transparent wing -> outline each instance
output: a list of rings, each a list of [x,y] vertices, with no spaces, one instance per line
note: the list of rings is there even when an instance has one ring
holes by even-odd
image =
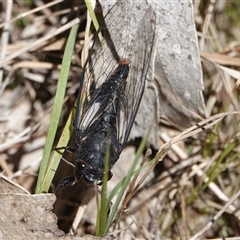
[[[106,26],[104,23],[99,31],[103,31],[104,41],[99,45],[96,41],[89,53],[89,57],[85,65],[83,73],[80,80],[80,87],[75,122],[75,135],[78,141],[92,124],[96,122],[109,105],[109,96],[111,89],[109,89],[109,94],[102,94],[101,89],[102,84],[115,72],[120,62],[124,59],[129,62],[130,67],[126,85],[119,99],[118,104],[114,103],[116,116],[117,138],[121,146],[124,146],[130,133],[144,90],[146,77],[151,55],[154,38],[155,29],[153,24],[155,17],[150,8],[146,11],[140,22],[139,26],[136,30],[132,31],[130,22],[134,21],[131,17],[131,8],[126,1],[122,0],[116,3],[108,13],[105,18],[105,22],[110,23]],[[114,29],[114,34],[109,34],[107,29]]]

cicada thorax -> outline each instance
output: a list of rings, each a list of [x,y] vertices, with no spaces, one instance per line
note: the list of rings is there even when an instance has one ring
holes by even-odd
[[[90,122],[90,124],[86,123],[87,125],[86,130],[80,133],[76,155],[76,166],[75,174],[78,179],[83,175],[87,182],[93,182],[96,180],[102,180],[103,176],[105,156],[108,148],[110,157],[109,166],[110,169],[118,159],[122,149],[121,145],[118,138],[117,131],[118,120],[121,109],[125,100],[125,90],[129,69],[129,61],[125,59],[121,61],[117,67],[101,86],[96,90],[92,101],[89,102],[87,107],[88,113],[93,116],[86,116],[85,120]]]

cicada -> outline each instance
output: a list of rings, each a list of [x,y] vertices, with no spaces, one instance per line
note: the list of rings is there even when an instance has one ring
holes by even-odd
[[[141,20],[137,29],[131,29],[131,10],[124,0],[117,2],[105,17],[105,23],[100,28],[97,35],[102,32],[104,39],[101,43],[95,41],[89,52],[89,56],[84,66],[80,81],[79,93],[74,123],[75,145],[75,174],[64,179],[59,185],[65,187],[72,186],[76,183],[83,177],[89,184],[103,179],[105,159],[106,152],[108,147],[110,157],[109,166],[109,180],[112,175],[110,170],[119,158],[123,149],[126,144],[138,110],[143,94],[154,41],[154,15],[150,9],[147,9]]]

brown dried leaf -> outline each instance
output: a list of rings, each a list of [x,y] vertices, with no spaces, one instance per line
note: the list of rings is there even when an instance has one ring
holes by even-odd
[[[150,143],[157,148],[159,147],[159,124],[160,118],[166,123],[183,129],[190,126],[203,119],[205,115],[203,98],[202,94],[203,86],[202,71],[200,61],[196,31],[193,16],[193,12],[192,1],[158,1],[124,1],[131,6],[127,8],[131,13],[131,18],[135,20],[131,22],[129,27],[134,31],[139,27],[139,20],[146,10],[150,5],[156,16],[156,29],[155,48],[153,56],[153,67],[149,69],[149,75],[144,94],[133,129],[131,133],[131,138],[137,137],[145,135],[148,129],[153,126],[152,133],[149,139]],[[105,14],[116,1],[100,1]],[[115,45],[124,42],[120,31],[114,29],[110,29],[110,34],[119,34],[119,41]],[[148,29],[144,29],[147,35]]]
[[[236,66],[239,67],[240,65],[240,59],[238,58],[228,56],[224,54],[218,53],[211,53],[203,52],[202,51],[201,56],[207,59],[212,62],[224,65]]]

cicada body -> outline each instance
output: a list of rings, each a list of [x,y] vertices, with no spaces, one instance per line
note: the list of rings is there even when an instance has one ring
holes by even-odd
[[[105,18],[105,22],[111,24],[102,26],[99,31],[103,33],[104,41],[100,44],[95,43],[89,52],[89,56],[85,64],[80,80],[80,86],[75,119],[74,123],[75,145],[75,174],[64,179],[59,185],[64,187],[73,185],[82,177],[88,182],[101,181],[103,177],[106,151],[109,150],[109,175],[111,178],[110,170],[118,159],[127,141],[136,116],[137,112],[144,90],[147,73],[151,57],[152,47],[154,40],[154,28],[152,25],[152,20],[153,16],[152,11],[148,9],[142,19],[139,27],[134,34],[126,23],[131,17],[128,6],[124,6],[125,2],[121,0],[109,11]],[[108,28],[113,29],[114,25],[122,29],[122,33],[117,32],[114,34],[105,34]],[[121,44],[118,44],[118,38],[125,39]],[[119,18],[126,17],[125,21],[117,18],[119,12]]]
[[[126,102],[125,90],[127,83],[127,79],[129,72],[129,61],[125,59],[120,62],[119,65],[115,70],[106,80],[94,93],[93,97],[86,108],[87,110],[82,121],[75,134],[76,140],[76,169],[75,175],[78,180],[82,175],[87,182],[93,182],[96,180],[102,180],[103,176],[104,162],[108,144],[109,144],[110,160],[109,168],[111,168],[118,159],[123,147],[122,143],[119,141],[118,132],[118,126],[123,109]]]

